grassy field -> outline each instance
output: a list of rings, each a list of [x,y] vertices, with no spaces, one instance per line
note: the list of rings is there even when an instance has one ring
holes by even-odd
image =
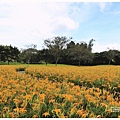
[[[59,65],[57,66],[49,64],[47,66],[43,65],[29,65],[1,65],[0,68],[0,108],[0,117],[3,118],[43,118],[107,118],[120,117],[120,66],[95,66],[81,67],[75,66]]]

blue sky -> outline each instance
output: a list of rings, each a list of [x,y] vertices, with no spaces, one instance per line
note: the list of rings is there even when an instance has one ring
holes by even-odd
[[[0,44],[5,45],[10,45],[18,47],[19,49],[24,48],[25,48],[25,45],[33,44],[37,44],[37,49],[42,49],[44,45],[44,39],[50,38],[57,35],[62,36],[73,37],[74,41],[77,42],[84,41],[88,43],[90,39],[95,39],[94,45],[93,48],[93,52],[99,52],[110,49],[115,49],[120,50],[120,2],[65,2],[40,2],[36,1],[26,2],[20,1],[18,2],[0,1]]]

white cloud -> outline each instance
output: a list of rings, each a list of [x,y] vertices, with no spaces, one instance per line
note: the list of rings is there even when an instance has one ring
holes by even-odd
[[[93,48],[93,52],[97,52],[108,51],[106,50],[111,49],[120,50],[120,44],[116,43],[104,45],[101,45],[97,42],[95,42]]]
[[[107,11],[108,13],[110,6],[113,4],[110,2],[101,2],[99,3],[100,9],[100,11],[103,12]]]
[[[101,2],[100,4],[99,2],[100,7],[100,11],[103,12],[106,6],[106,3],[105,2]]]
[[[63,29],[67,31],[68,30],[73,30],[78,28],[79,26],[78,22],[74,21],[70,16],[69,14],[70,8],[70,3],[62,3],[36,2],[24,2],[14,3],[16,2],[10,3],[11,2],[3,3],[4,2],[0,3],[0,31],[3,31],[1,32],[0,33],[0,44],[8,44],[17,43],[17,41],[19,45],[20,42],[24,44],[37,43],[41,44],[43,43],[42,39],[54,36],[56,31],[58,30],[58,31]]]
[[[64,17],[60,16],[61,17],[57,17],[55,20],[55,24],[54,24],[56,28],[56,31],[58,29],[62,29],[73,30],[77,28],[78,28],[79,24],[78,22],[74,22],[74,20],[73,20],[68,17]]]

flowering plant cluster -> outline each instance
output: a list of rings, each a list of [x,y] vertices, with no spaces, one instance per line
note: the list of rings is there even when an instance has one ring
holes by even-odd
[[[55,66],[30,66],[26,68],[24,73],[21,74],[15,70],[18,70],[18,66],[1,66],[0,69],[0,108],[0,117],[3,118],[101,118],[120,117],[120,111],[112,108],[120,108],[120,66],[105,66],[85,67],[63,66],[53,67]]]

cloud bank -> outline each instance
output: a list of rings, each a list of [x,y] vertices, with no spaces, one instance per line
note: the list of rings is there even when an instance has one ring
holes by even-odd
[[[54,3],[44,2],[46,3],[40,2],[32,2],[16,3],[12,2],[14,3],[1,3],[0,6],[0,32],[1,30],[0,35],[1,43],[15,44],[16,43],[27,44],[34,43],[38,43],[38,42],[42,44],[43,42],[43,40],[42,39],[54,36],[56,31],[69,30],[74,30],[78,28],[79,27],[79,23],[71,18],[69,14],[70,8],[70,3]]]

